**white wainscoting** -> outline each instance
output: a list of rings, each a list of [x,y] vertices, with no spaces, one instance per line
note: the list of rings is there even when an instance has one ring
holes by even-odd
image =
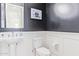
[[[3,38],[1,39],[5,38],[8,39],[8,36],[7,37],[8,33],[10,36],[9,37],[16,38],[16,37],[12,37],[12,33],[13,34],[16,36],[17,33],[17,35],[21,34],[22,37],[23,35],[23,40],[20,42],[16,44],[16,56],[31,56],[35,55],[33,52],[34,47],[33,43],[33,39],[40,39],[42,42],[42,46],[43,46],[49,49],[51,53],[52,57],[53,55],[64,56],[79,56],[79,33],[73,33],[65,32],[61,32],[47,31],[32,31],[32,32],[1,32],[0,35],[0,39]],[[8,43],[3,43],[3,45],[0,41],[0,55],[6,55],[6,56],[11,54],[7,52],[10,52],[9,47],[10,46],[6,44]],[[4,33],[4,36],[6,37],[1,37],[1,33],[2,35]]]
[[[67,56],[77,56],[78,55],[79,57],[79,33],[75,33],[63,32],[58,32],[48,31],[47,34],[47,41],[49,45],[48,44],[49,49],[53,52],[51,53],[57,55],[61,55],[64,56],[62,55]],[[53,45],[56,41],[57,44],[59,44],[58,50],[59,49],[58,51],[55,50],[55,46],[53,49],[52,43]]]

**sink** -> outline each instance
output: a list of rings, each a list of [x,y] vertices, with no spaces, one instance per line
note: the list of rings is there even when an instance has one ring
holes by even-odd
[[[16,33],[16,32],[13,33],[13,32],[2,32],[2,33],[0,33],[0,44],[3,44],[3,43],[8,45],[8,49],[10,50],[8,51],[10,56],[13,56],[16,55],[16,48],[17,48],[17,43],[21,42],[24,38],[22,34],[20,34],[20,32],[19,33]],[[1,48],[2,50],[4,50],[4,48]],[[3,47],[4,45],[2,45]],[[3,51],[3,52],[5,52]],[[10,51],[10,52],[9,51]]]
[[[23,40],[21,39],[23,38],[0,38],[0,43],[7,43],[8,44],[17,43]]]
[[[4,32],[6,33],[0,33],[1,37],[0,35],[0,43],[6,43],[10,44],[13,43],[17,43],[21,41],[22,41],[23,37],[24,36],[20,36],[16,34],[18,33],[13,33],[15,34]]]

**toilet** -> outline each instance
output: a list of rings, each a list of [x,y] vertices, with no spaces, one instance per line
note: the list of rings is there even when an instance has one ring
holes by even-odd
[[[39,47],[41,48],[37,48],[36,51],[36,56],[50,56],[50,52],[47,48],[43,47]]]
[[[35,53],[36,56],[50,56],[50,52],[49,49],[45,48],[47,47],[42,46],[42,42],[41,38],[36,38],[38,39],[34,39],[33,42],[33,48],[36,50]]]

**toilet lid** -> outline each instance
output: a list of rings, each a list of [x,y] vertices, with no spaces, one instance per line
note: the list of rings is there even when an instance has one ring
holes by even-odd
[[[49,55],[50,53],[50,52],[47,48],[43,47],[36,49],[36,52],[41,55],[44,54],[42,55],[46,54],[44,55]]]

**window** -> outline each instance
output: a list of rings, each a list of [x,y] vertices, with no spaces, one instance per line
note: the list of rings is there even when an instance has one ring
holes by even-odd
[[[5,5],[5,24],[6,26],[4,27],[9,28],[24,28],[24,7],[22,6],[17,5],[13,4],[8,4],[10,3],[6,4]]]

